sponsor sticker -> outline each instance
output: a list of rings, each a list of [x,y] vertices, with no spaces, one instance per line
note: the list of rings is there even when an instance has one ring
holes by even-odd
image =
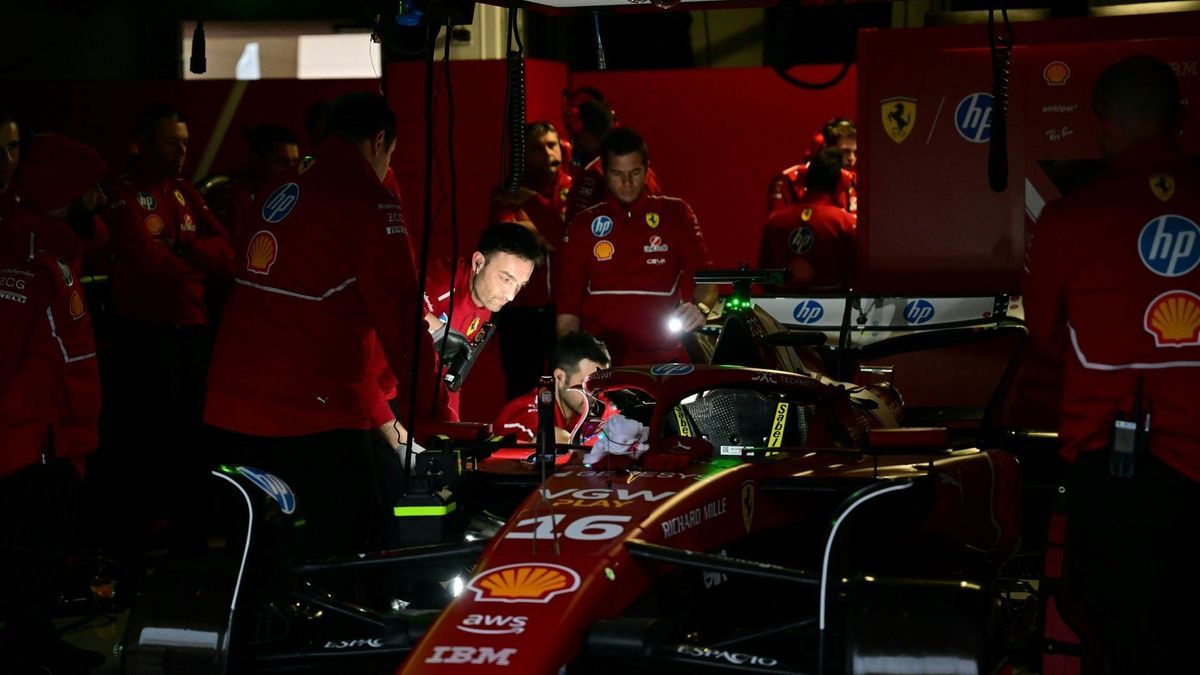
[[[809,299],[803,301],[797,305],[793,311],[793,316],[800,324],[812,324],[819,321],[823,318],[825,311],[820,301]]]
[[[661,524],[664,537],[668,539],[678,535],[705,522],[719,517],[728,512],[728,498],[723,496],[701,506],[690,510],[680,515],[666,519]]]
[[[60,272],[61,277],[65,286],[69,287],[74,284],[74,278],[70,268],[62,259],[56,259],[56,264]]]
[[[291,514],[295,511],[296,503],[295,495],[289,486],[281,479],[267,472],[249,467],[241,466],[237,467],[238,473],[245,477],[265,492],[275,500],[284,514]]]
[[[456,627],[461,631],[483,635],[496,635],[519,634],[523,633],[528,622],[528,616],[495,615],[489,614],[470,614]]]
[[[760,666],[769,668],[778,665],[778,660],[773,658],[692,645],[677,645],[676,653],[686,656],[711,660],[720,663],[722,662],[737,666]]]
[[[650,374],[657,376],[673,376],[691,374],[694,370],[693,364],[670,363],[672,364],[661,364],[651,367]]]
[[[1146,267],[1156,274],[1166,277],[1177,277],[1190,273],[1200,262],[1200,226],[1185,216],[1173,214],[1165,214],[1152,219],[1142,228],[1138,241],[1138,251],[1141,260]]]
[[[158,236],[164,231],[164,222],[160,217],[154,214],[151,214],[144,219],[144,224],[148,232],[153,236]]]
[[[328,641],[324,644],[323,649],[334,649],[339,650],[344,649],[368,647],[373,648],[379,648],[383,646],[383,640],[374,638],[365,639],[359,639]]]
[[[776,406],[774,418],[768,440],[768,447],[781,447],[783,435],[786,429],[786,420],[789,407],[789,403],[781,401]]]
[[[746,532],[750,532],[753,521],[755,502],[755,491],[753,482],[748,480],[743,483],[741,490],[741,497],[742,519]]]
[[[184,232],[194,232],[196,229],[193,218],[190,214],[184,213],[180,229]]]
[[[905,306],[904,315],[906,322],[912,325],[918,325],[926,323],[934,317],[935,313],[935,308],[929,301],[922,299],[909,301]]]
[[[986,143],[990,138],[990,130],[993,99],[991,94],[984,92],[975,92],[963,98],[958,104],[955,114],[955,125],[960,136],[966,140],[975,143]]]
[[[648,212],[645,217],[646,223],[652,230],[658,227],[660,223],[660,217],[658,213],[652,212]]]
[[[0,290],[0,299],[6,300],[20,304],[26,304],[28,299],[24,294]]]
[[[593,219],[591,226],[591,231],[594,236],[602,238],[608,236],[612,232],[614,225],[612,220],[609,216],[601,215]]]
[[[69,312],[72,319],[75,320],[81,319],[85,314],[84,303],[81,296],[77,290],[72,290],[69,300]]]
[[[1170,174],[1162,173],[1150,175],[1149,182],[1152,193],[1160,200],[1164,202],[1168,201],[1173,197],[1175,190],[1175,178]]]
[[[915,125],[915,120],[917,109],[917,99],[910,97],[893,97],[882,100],[880,105],[881,113],[881,120],[885,131],[890,139],[897,143],[902,143],[910,134]]]
[[[615,252],[615,248],[611,242],[607,240],[601,240],[594,245],[593,250],[593,255],[597,261],[604,262],[611,260]]]
[[[813,230],[806,226],[801,226],[792,230],[788,238],[790,248],[797,254],[802,254],[811,250],[815,240],[815,236]]]
[[[665,252],[669,250],[668,245],[664,244],[661,236],[654,235],[650,237],[648,245],[647,245],[642,248],[645,253],[650,253]]]
[[[663,265],[667,264],[667,260],[664,258],[649,258],[645,261],[647,265]]]
[[[267,275],[277,259],[278,245],[276,237],[270,231],[262,230],[254,234],[247,248],[247,270],[256,274]]]
[[[20,279],[7,276],[2,276],[0,279],[0,288],[10,288],[18,290],[24,290],[28,282],[24,279]]]
[[[580,577],[576,571],[565,566],[547,563],[517,563],[490,569],[473,578],[464,589],[474,593],[476,601],[487,602],[547,604],[557,596],[573,593],[580,587]]]
[[[157,206],[156,200],[152,194],[148,192],[139,192],[137,195],[137,201],[140,207],[147,211],[152,211],[156,210]]]
[[[509,659],[518,652],[517,648],[504,648],[498,649],[490,647],[462,646],[434,646],[432,655],[426,658],[424,662],[430,664],[481,665],[489,665],[506,666],[510,665]]]
[[[287,217],[297,204],[300,194],[300,189],[297,183],[291,182],[279,186],[264,200],[261,212],[262,217],[266,222],[274,224],[278,223]]]
[[[174,197],[180,206],[186,206],[186,201],[181,191],[176,188],[173,192]]]
[[[552,505],[556,507],[581,508],[612,508],[619,509],[636,502],[655,503],[677,494],[673,491],[655,492],[648,490],[635,491],[623,488],[611,489],[589,488],[582,489],[568,488],[561,490],[542,488],[541,493],[547,499],[552,501]]]
[[[1059,60],[1049,62],[1044,68],[1042,74],[1044,80],[1048,86],[1062,86],[1066,84],[1071,76],[1071,71],[1067,63]]]
[[[1145,330],[1154,337],[1156,347],[1186,347],[1200,345],[1200,295],[1181,289],[1162,293],[1149,303],[1145,312],[1143,324]]]

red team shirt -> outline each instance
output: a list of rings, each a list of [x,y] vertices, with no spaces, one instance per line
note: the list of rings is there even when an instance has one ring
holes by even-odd
[[[613,196],[576,216],[570,224],[563,249],[562,282],[557,299],[558,313],[580,316],[582,328],[607,344],[615,365],[627,365],[688,360],[679,338],[668,331],[667,320],[681,302],[690,301],[695,287],[693,274],[712,265],[697,219],[689,205],[678,198],[643,195],[626,207]]]
[[[450,272],[448,263],[431,267],[426,285],[425,302],[425,310],[444,322],[449,317],[451,321],[450,327],[465,336],[470,343],[477,337],[485,324],[491,320],[491,311],[484,307],[478,307],[472,298],[470,285],[472,273],[469,260],[463,259],[457,263],[454,297],[453,315],[449,316],[450,311]],[[460,391],[446,392],[451,413],[450,421],[459,421]]]
[[[807,161],[788,168],[771,180],[768,193],[768,215],[800,202],[805,194],[807,175],[809,165]],[[833,202],[851,213],[857,213],[856,171],[843,168]]]
[[[763,268],[784,268],[793,271],[793,282],[784,286],[786,290],[836,291],[847,288],[854,270],[856,217],[835,203],[831,195],[810,191],[796,204],[775,212],[770,217],[763,231],[759,255],[759,266]]]
[[[108,195],[113,254],[112,291],[114,314],[127,318],[164,324],[187,325],[205,324],[208,320],[205,293],[206,279],[229,277],[234,247],[227,232],[216,220],[198,193],[184,180],[177,178],[149,180],[129,175],[120,179]]]
[[[573,181],[569,173],[564,166],[557,174],[556,182],[541,192],[525,186],[513,195],[495,194],[491,203],[489,218],[490,223],[508,222],[531,223],[543,239],[550,244],[551,250],[534,271],[530,281],[510,304],[515,307],[541,307],[551,303],[559,262],[558,245],[564,235],[568,195]]]
[[[1138,147],[1118,157],[1109,176],[1046,206],[1034,233],[1025,292],[1026,318],[1036,344],[1045,352],[1066,344],[1060,428],[1063,455],[1072,460],[1080,453],[1109,448],[1115,416],[1132,414],[1138,378],[1144,380],[1143,409],[1150,410],[1150,451],[1191,480],[1200,480],[1200,401],[1196,386],[1200,363],[1200,173],[1161,147]]]
[[[538,419],[537,397],[538,389],[536,388],[529,393],[508,402],[499,413],[492,425],[493,433],[503,436],[512,433],[516,434],[518,442],[536,442]],[[569,431],[576,422],[576,418],[564,418],[560,407],[556,402],[554,406],[555,426]]]

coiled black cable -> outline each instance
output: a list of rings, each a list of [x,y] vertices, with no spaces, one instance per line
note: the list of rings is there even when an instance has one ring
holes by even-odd
[[[505,113],[505,131],[503,149],[507,159],[501,186],[503,191],[511,193],[519,190],[524,177],[526,154],[525,121],[526,109],[526,90],[525,67],[522,43],[517,22],[517,7],[511,7],[508,12],[507,91]]]
[[[445,336],[438,347],[438,368],[439,382],[437,386],[439,393],[441,388],[440,382],[445,372],[445,351],[449,341],[449,332],[453,324],[459,256],[457,197],[457,177],[455,153],[455,134],[454,99],[451,74],[450,51],[453,23],[449,13],[446,19],[446,31],[443,54],[443,68],[447,106],[447,144],[450,181],[450,215],[451,261],[448,303],[444,327]],[[437,400],[435,395],[431,415],[436,414]]]
[[[1001,8],[1002,18],[1006,35],[997,36],[995,25],[995,9],[989,9],[988,22],[990,58],[991,56],[993,98],[988,151],[988,179],[990,190],[998,193],[1006,190],[1008,182],[1007,125],[1008,101],[1008,92],[1011,76],[1011,53],[1013,45],[1013,33],[1006,9]]]

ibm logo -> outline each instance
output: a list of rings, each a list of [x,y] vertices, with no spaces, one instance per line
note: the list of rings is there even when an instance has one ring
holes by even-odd
[[[1178,277],[1191,272],[1200,262],[1200,249],[1197,245],[1197,240],[1200,236],[1200,226],[1182,215],[1166,214],[1153,219],[1144,226],[1139,236],[1138,244],[1140,257],[1144,265],[1156,274],[1166,277]]]
[[[975,143],[983,143],[989,141],[993,99],[992,95],[984,92],[976,92],[962,99],[958,105],[955,114],[955,122],[958,133],[966,140]]]

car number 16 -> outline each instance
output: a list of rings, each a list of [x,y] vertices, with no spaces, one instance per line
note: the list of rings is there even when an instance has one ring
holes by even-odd
[[[584,516],[573,520],[562,530],[561,535],[568,539],[587,541],[601,541],[617,538],[624,530],[623,523],[628,523],[633,517],[626,515],[599,514]],[[554,514],[523,519],[517,522],[513,530],[504,535],[506,539],[555,539],[559,525],[567,518],[566,514]],[[533,526],[533,531],[517,531],[517,530]]]

